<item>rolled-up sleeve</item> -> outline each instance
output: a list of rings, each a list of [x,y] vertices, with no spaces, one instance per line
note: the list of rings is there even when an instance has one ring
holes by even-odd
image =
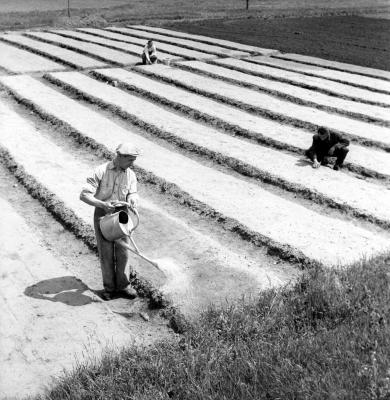
[[[87,177],[86,182],[82,188],[82,193],[89,193],[96,194],[103,176],[103,172],[102,168],[98,167]]]

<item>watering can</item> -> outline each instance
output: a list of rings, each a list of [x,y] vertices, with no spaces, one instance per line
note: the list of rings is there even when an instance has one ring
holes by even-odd
[[[132,234],[138,226],[140,221],[139,215],[136,209],[135,209],[128,203],[120,202],[120,207],[127,206],[135,216],[134,221],[133,220],[126,211],[122,210],[104,216],[100,219],[99,223],[102,234],[105,239],[109,241],[114,241],[121,246],[134,253],[160,270],[158,264],[141,253],[138,248],[132,237]],[[128,236],[134,248],[133,248],[119,239]]]

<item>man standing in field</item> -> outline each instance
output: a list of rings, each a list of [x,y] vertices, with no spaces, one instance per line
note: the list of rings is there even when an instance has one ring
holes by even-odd
[[[104,300],[110,300],[117,294],[132,298],[136,297],[137,293],[130,285],[126,271],[129,266],[129,252],[121,246],[104,238],[100,229],[99,222],[100,218],[107,214],[118,211],[118,207],[123,207],[125,202],[129,204],[136,209],[138,205],[137,182],[136,176],[131,168],[139,153],[138,149],[128,143],[121,143],[116,150],[116,157],[110,162],[105,163],[97,167],[92,174],[87,179],[87,183],[83,188],[80,195],[80,200],[90,205],[95,207],[94,218],[94,226],[102,273],[104,290],[101,296]],[[125,236],[122,240],[129,245],[129,238]]]
[[[329,157],[335,157],[336,159],[333,169],[337,171],[341,168],[346,157],[349,151],[348,147],[349,145],[349,140],[336,133],[330,131],[324,127],[319,127],[317,133],[313,137],[313,141],[312,146],[304,153],[313,163],[313,168],[317,168],[321,165],[325,165],[329,164]]]

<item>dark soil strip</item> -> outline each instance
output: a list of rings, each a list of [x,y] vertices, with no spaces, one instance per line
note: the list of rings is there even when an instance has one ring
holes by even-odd
[[[158,80],[160,80],[195,93],[224,103],[254,114],[273,120],[277,121],[284,124],[288,124],[312,132],[316,132],[319,127],[319,125],[293,118],[274,112],[267,110],[236,100],[214,93],[209,92],[192,86],[174,79],[158,75],[149,70],[141,69],[136,67],[135,70],[144,74],[147,76],[151,76]],[[353,142],[370,147],[376,147],[384,150],[390,153],[390,145],[383,143],[351,135],[342,131],[332,130],[347,137]]]
[[[119,66],[123,66],[123,64],[113,61],[110,59],[97,54],[82,50],[67,44],[57,42],[53,40],[41,38],[42,37],[37,37],[28,33],[24,33],[24,36],[28,37],[31,39],[50,44],[54,45],[58,47],[73,51],[77,53],[82,54],[100,61],[108,63],[112,65]]]
[[[241,174],[284,189],[290,192],[296,193],[304,198],[322,205],[325,205],[353,216],[378,225],[386,229],[390,228],[390,221],[383,220],[368,213],[354,208],[343,203],[340,203],[322,194],[320,194],[299,184],[294,184],[284,179],[257,168],[251,165],[234,158],[195,144],[177,136],[154,125],[145,122],[111,103],[107,103],[99,99],[84,93],[71,86],[67,85],[50,75],[45,75],[45,78],[51,82],[62,87],[71,92],[103,108],[141,128],[150,134],[163,139],[173,144],[178,147],[206,157],[211,160],[221,165],[228,167]],[[95,76],[100,76],[97,72]]]
[[[281,76],[279,77],[272,76],[265,73],[257,72],[248,70],[237,66],[225,65],[221,65],[210,60],[209,59],[208,63],[234,70],[245,73],[250,75],[257,76],[268,79],[290,84],[296,86],[312,90],[332,96],[337,97],[348,100],[356,101],[362,103],[374,105],[383,107],[390,108],[390,105],[369,100],[359,98],[351,96],[347,96],[331,90],[326,90],[310,84],[300,83]],[[251,60],[247,59],[241,59],[247,62],[251,62]],[[324,79],[320,77],[316,78]]]
[[[389,95],[390,93],[389,91],[371,87],[363,84],[348,82],[339,79],[327,77],[326,78],[306,71],[299,71],[299,73],[305,75],[313,77],[325,79],[336,82],[346,84],[351,86],[360,88],[384,94]],[[255,64],[270,66],[270,65],[265,62],[263,62],[259,60],[246,60]],[[292,72],[297,72],[296,70],[287,66],[277,66],[277,68]]]
[[[229,123],[223,120],[199,111],[168,99],[162,96],[155,94],[136,86],[121,81],[117,81],[117,86],[129,91],[133,94],[136,93],[157,103],[169,107],[186,115],[196,121],[201,121],[213,126],[222,131],[234,137],[240,136],[252,142],[281,150],[285,152],[296,154],[303,156],[304,151],[300,148],[292,145],[281,142],[265,136],[258,132],[254,132]],[[345,162],[344,167],[353,172],[361,175],[367,177],[388,181],[390,180],[390,176],[369,169],[352,163]],[[90,74],[101,81],[112,83],[114,80],[96,71],[91,71]],[[138,69],[136,72],[140,72]]]
[[[390,78],[382,77],[372,74],[368,72],[358,72],[352,71],[344,67],[344,68],[340,66],[330,66],[319,64],[314,61],[312,61],[312,62],[299,60],[299,63],[308,65],[317,66],[323,68],[340,71],[342,72],[351,73],[364,76],[387,81],[390,81]],[[276,58],[288,61],[294,61],[289,58],[284,57],[282,53],[278,55],[272,55],[273,58]]]
[[[206,216],[219,224],[227,231],[235,233],[242,239],[254,244],[259,247],[267,247],[268,254],[275,256],[294,264],[302,268],[306,268],[320,265],[322,264],[307,257],[299,250],[288,245],[277,242],[272,239],[257,232],[251,230],[243,224],[229,217],[225,216],[206,204],[197,200],[174,184],[156,176],[152,173],[143,169],[136,167],[137,176],[141,182],[148,183],[164,194],[169,195],[171,199],[177,201],[180,205],[185,206],[202,216]],[[87,146],[103,155],[108,159],[112,159],[113,155],[106,147],[79,132],[66,123],[51,115],[30,101],[12,92],[8,91],[17,101],[33,111],[45,121],[61,128],[78,143]],[[60,84],[66,89],[73,93],[81,99],[98,104],[93,98],[69,86]],[[103,102],[100,106],[107,108]],[[120,110],[116,111],[120,116]],[[49,77],[49,80],[53,81],[53,79]]]
[[[52,60],[75,69],[80,70],[81,68],[77,65],[69,61],[63,59],[59,57],[52,55],[51,54],[20,43],[17,43],[6,39],[5,36],[0,36],[0,40],[19,48],[29,51],[35,54],[40,55],[44,57]]]
[[[284,99],[296,104],[307,106],[322,110],[331,113],[335,113],[343,115],[366,122],[373,123],[380,126],[390,127],[390,121],[384,120],[366,115],[345,110],[340,108],[323,105],[310,101],[304,100],[298,97],[290,95],[280,91],[266,88],[259,85],[244,82],[234,78],[225,77],[211,72],[207,72],[185,64],[175,63],[175,66],[185,70],[216,79],[254,90],[260,91],[266,93],[275,97]]]

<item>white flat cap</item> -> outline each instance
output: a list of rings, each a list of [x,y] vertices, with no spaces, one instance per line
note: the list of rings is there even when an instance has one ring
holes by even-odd
[[[139,156],[140,154],[140,150],[136,147],[130,143],[122,143],[117,146],[116,151],[118,154],[125,155]]]

